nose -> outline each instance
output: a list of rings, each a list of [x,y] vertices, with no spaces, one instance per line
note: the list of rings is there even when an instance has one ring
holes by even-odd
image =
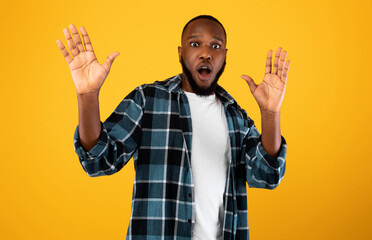
[[[201,46],[200,58],[203,59],[209,60],[212,59],[212,55],[210,50],[209,47],[210,46],[203,46],[202,48]]]

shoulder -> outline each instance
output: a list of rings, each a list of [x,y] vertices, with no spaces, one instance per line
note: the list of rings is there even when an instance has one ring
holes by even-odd
[[[238,103],[225,89],[218,85],[217,90],[216,88],[216,93],[219,98],[227,109],[229,109],[230,114],[232,118],[234,118],[238,120],[238,122],[244,122],[244,124],[248,127],[254,125],[254,121],[249,117],[247,113]]]
[[[161,81],[156,81],[152,83],[148,84],[143,84],[137,87],[134,91],[137,92],[141,92],[143,93],[145,97],[150,97],[155,96],[155,94],[163,93],[165,94],[169,94],[170,92],[177,91],[182,88],[181,87],[181,75],[179,74]]]
[[[137,87],[133,90],[124,98],[123,102],[129,102],[137,104],[143,108],[149,104],[148,108],[149,107],[153,106],[155,102],[160,103],[159,102],[165,102],[169,100],[171,93],[175,92],[180,91],[181,87],[181,79],[180,75],[177,75],[162,81],[156,81],[152,83],[148,84],[143,84]]]

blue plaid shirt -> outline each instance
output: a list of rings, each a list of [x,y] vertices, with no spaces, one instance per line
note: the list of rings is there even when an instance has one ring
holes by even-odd
[[[135,170],[135,177],[133,189],[131,217],[127,233],[127,239],[139,240],[148,239],[181,239],[188,240],[193,238],[193,227],[195,220],[194,184],[191,171],[192,137],[192,128],[189,104],[186,96],[181,87],[181,73],[164,81],[141,85],[126,96],[105,122],[101,123],[102,129],[97,143],[89,152],[85,151],[79,140],[78,125],[75,132],[74,141],[75,149],[83,168],[90,177],[115,174],[133,157]],[[224,207],[223,239],[249,239],[246,186],[246,181],[250,187],[273,189],[281,182],[285,172],[286,142],[283,136],[279,154],[276,158],[269,155],[264,149],[261,143],[261,136],[253,122],[234,100],[222,87],[218,86],[215,93],[223,103],[227,120],[231,146],[231,154],[223,199]]]

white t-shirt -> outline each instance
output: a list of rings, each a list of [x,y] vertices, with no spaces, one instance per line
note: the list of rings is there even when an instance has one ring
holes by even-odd
[[[227,176],[228,164],[230,157],[230,142],[224,108],[220,100],[215,95],[203,96],[199,96],[193,93],[186,92],[190,106],[192,122],[192,140],[191,165],[195,189],[195,222],[193,234],[195,240],[211,240],[222,239],[223,218],[224,214],[223,197]]]

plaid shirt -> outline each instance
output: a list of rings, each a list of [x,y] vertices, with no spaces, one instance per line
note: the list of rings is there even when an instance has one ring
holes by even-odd
[[[97,143],[90,151],[86,152],[79,141],[78,125],[75,132],[74,140],[75,150],[79,157],[80,163],[89,176],[93,177],[113,174],[119,171],[133,156],[135,172],[132,201],[131,217],[127,233],[127,239],[193,239],[193,226],[195,222],[194,185],[191,168],[191,153],[192,129],[190,110],[187,98],[181,87],[181,73],[164,81],[139,86],[128,95],[101,126],[102,130]],[[246,186],[246,181],[250,187],[273,189],[281,182],[285,171],[286,143],[283,137],[278,158],[270,156],[264,149],[261,143],[261,136],[253,122],[234,100],[222,87],[218,86],[215,93],[223,103],[227,120],[231,146],[231,154],[223,199],[224,207],[223,239],[249,239]]]

